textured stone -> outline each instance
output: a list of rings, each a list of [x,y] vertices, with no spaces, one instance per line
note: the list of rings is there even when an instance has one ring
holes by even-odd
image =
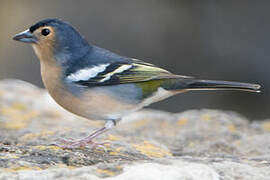
[[[91,147],[69,150],[49,145],[61,138],[79,138],[84,136],[103,125],[103,121],[91,121],[76,116],[64,110],[56,104],[44,90],[22,81],[14,80],[1,80],[0,86],[0,180],[14,179],[107,179],[201,179],[213,180],[218,179],[270,179],[270,120],[258,121],[250,121],[238,114],[230,111],[208,110],[191,110],[176,114],[161,111],[145,110],[127,116],[115,128],[95,140],[101,142],[108,142],[104,148],[91,149]]]

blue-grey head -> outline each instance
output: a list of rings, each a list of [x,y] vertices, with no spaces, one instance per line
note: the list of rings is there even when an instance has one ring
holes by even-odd
[[[15,35],[13,39],[21,42],[28,43],[32,44],[33,48],[40,59],[45,59],[52,56],[58,61],[67,61],[68,59],[72,59],[77,58],[85,53],[89,50],[89,46],[87,41],[81,36],[77,30],[72,27],[69,23],[62,21],[58,19],[45,19],[33,25],[25,31]],[[66,63],[64,62],[58,62],[61,63]]]

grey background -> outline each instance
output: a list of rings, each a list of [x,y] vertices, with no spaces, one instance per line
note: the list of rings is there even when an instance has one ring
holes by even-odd
[[[269,71],[270,43],[270,14],[269,10],[270,1],[264,0],[240,0],[236,1],[230,0],[194,0],[138,0],[134,1],[128,0],[97,0],[85,1],[81,0],[47,1],[27,0],[29,1],[1,0],[0,5],[0,79],[9,78],[17,78],[42,86],[39,69],[39,63],[32,49],[27,45],[10,40],[13,35],[24,30],[39,20],[46,18],[60,18],[71,23],[92,43],[125,56],[138,58],[165,68],[175,73],[209,79],[217,79],[259,83],[263,85],[263,92],[259,94],[246,92],[218,91],[191,92],[182,94],[151,106],[151,107],[175,112],[193,108],[206,108],[232,110],[240,113],[252,119],[261,119],[269,117],[270,93]]]

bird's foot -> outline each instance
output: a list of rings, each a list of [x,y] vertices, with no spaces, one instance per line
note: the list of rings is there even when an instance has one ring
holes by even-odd
[[[61,138],[60,143],[54,143],[53,145],[66,149],[72,149],[84,147],[89,146],[90,144],[91,148],[94,148],[101,147],[105,149],[105,144],[109,144],[107,142],[105,143],[97,143],[93,141],[94,138],[105,132],[110,129],[115,125],[115,121],[113,120],[111,120],[106,122],[105,127],[102,128],[96,131],[88,136],[84,138],[79,140],[75,140],[71,138],[69,139],[62,139]]]
[[[77,140],[71,139],[60,139],[60,142],[58,143],[54,143],[53,145],[57,146],[64,149],[71,149],[82,148],[87,146],[88,148],[88,146],[94,149],[95,148],[99,147],[104,148],[105,148],[104,145],[108,143],[105,142],[101,143],[94,142],[93,139],[94,138],[89,138],[88,137],[81,139]]]

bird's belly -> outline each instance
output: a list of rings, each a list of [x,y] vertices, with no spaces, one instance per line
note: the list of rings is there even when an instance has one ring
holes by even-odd
[[[50,93],[52,97],[53,97],[56,102],[64,108],[73,113],[86,118],[88,119],[97,120],[119,119],[123,116],[129,111],[130,111],[136,107],[136,105],[127,103],[124,103],[118,100],[107,94],[89,90],[77,96],[72,95],[72,94],[67,91],[63,90],[61,90],[61,95],[60,97],[57,93],[60,91],[55,91],[51,92]]]
[[[160,88],[151,96],[143,100],[138,100],[137,95],[133,96],[132,95],[129,89],[132,89],[133,95],[137,93],[134,92],[134,88],[126,88],[129,90],[123,90],[129,85],[123,86],[123,85],[116,87],[117,86],[111,87],[107,86],[107,87],[84,89],[82,92],[80,89],[76,89],[76,92],[80,92],[75,95],[69,91],[64,87],[58,86],[56,85],[52,87],[47,87],[49,92],[56,102],[64,108],[73,113],[88,119],[97,120],[120,119],[124,116],[130,113],[138,110],[153,103],[164,99],[175,94],[174,92],[168,91]],[[112,89],[115,93],[111,93]],[[122,92],[119,92],[121,88]]]

